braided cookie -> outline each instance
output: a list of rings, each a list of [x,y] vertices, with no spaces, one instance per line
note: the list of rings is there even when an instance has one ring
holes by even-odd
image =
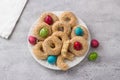
[[[48,38],[44,40],[43,44],[43,48],[45,52],[49,55],[59,55],[61,50],[62,45],[62,41],[58,38],[54,36],[52,36],[48,37]]]
[[[47,24],[43,22],[42,23],[38,23],[33,30],[33,35],[39,40],[44,40],[45,39],[52,34],[51,27]]]
[[[78,22],[76,17],[72,12],[66,11],[65,12],[61,14],[60,19],[60,20],[70,24],[70,25],[72,28],[77,25],[77,21]]]
[[[75,37],[71,39],[70,42],[69,51],[76,55],[77,56],[83,56],[86,52],[88,49],[88,44],[87,40],[83,39],[85,38],[79,37]]]
[[[80,36],[86,39],[87,41],[88,37],[88,31],[85,27],[81,25],[78,25],[74,27],[71,33],[71,38],[74,38],[76,36]]]
[[[67,65],[64,61],[66,59],[60,55],[59,55],[57,59],[57,65],[60,69],[65,71],[69,69],[68,63]]]
[[[43,13],[40,18],[40,22],[44,22],[48,24],[48,25],[52,25],[57,21],[59,20],[57,16],[55,14],[48,12],[44,13]]]
[[[70,41],[69,40],[64,42],[63,41],[63,45],[61,51],[61,56],[67,59],[72,61],[74,57],[74,55],[72,53],[68,52],[68,49]]]
[[[33,48],[33,52],[37,59],[45,59],[49,56],[44,52],[42,44],[44,42],[40,41],[42,42],[38,42]]]
[[[51,35],[54,36],[58,37],[62,42],[69,40],[68,34],[67,36],[65,33],[61,32],[55,32]]]
[[[62,32],[67,33],[65,34],[70,35],[71,31],[71,29],[70,25],[64,22],[57,21],[57,23],[56,21],[52,27],[52,31],[55,32],[61,31]]]

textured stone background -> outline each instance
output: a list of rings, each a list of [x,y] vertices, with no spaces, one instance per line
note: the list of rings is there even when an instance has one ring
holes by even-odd
[[[13,34],[8,41],[0,38],[0,80],[120,80],[120,29],[120,0],[29,0],[21,17],[17,24]],[[100,47],[97,49],[90,49],[90,53],[92,51],[96,51],[98,52],[100,57],[99,58],[96,62],[89,62],[86,57],[86,59],[81,63],[68,71],[64,72],[60,71],[55,71],[47,69],[38,64],[32,57],[28,49],[27,44],[27,38],[28,32],[32,24],[38,18],[41,13],[41,12],[48,11],[62,11],[65,10],[70,10],[72,11],[78,16],[86,22],[91,33],[92,37],[98,39],[100,42]]]

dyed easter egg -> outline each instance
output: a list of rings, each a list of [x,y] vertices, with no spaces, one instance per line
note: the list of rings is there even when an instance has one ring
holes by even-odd
[[[83,36],[84,32],[80,27],[77,27],[75,30],[75,34],[78,36]]]
[[[88,60],[91,61],[95,61],[98,57],[98,56],[97,52],[91,52],[88,57]]]
[[[82,44],[80,42],[76,41],[75,43],[74,41],[74,49],[77,50],[81,50],[82,48]]]
[[[99,42],[95,39],[94,38],[91,42],[91,47],[96,48],[99,46]]]
[[[37,41],[37,38],[33,36],[29,36],[28,39],[28,40],[31,45],[35,45]]]
[[[53,20],[51,16],[47,15],[44,20],[44,22],[50,25],[54,24],[53,23]]]
[[[48,29],[46,28],[42,28],[40,31],[39,35],[44,38],[45,37],[47,37],[48,33]]]
[[[55,64],[57,59],[57,57],[53,55],[49,55],[51,56],[48,56],[47,61],[49,64]]]

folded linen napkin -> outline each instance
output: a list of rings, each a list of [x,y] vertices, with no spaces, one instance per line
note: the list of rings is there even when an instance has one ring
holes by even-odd
[[[11,34],[14,28],[16,23],[20,16],[25,5],[27,1],[28,0],[0,0],[0,37],[5,38],[7,39]]]

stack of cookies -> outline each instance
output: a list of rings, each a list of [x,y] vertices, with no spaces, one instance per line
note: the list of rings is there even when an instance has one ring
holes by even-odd
[[[83,25],[79,24],[79,22],[77,18],[74,14],[74,13],[67,11],[66,11],[62,13],[61,14],[60,16],[56,16],[56,15],[50,12],[46,12],[42,14],[41,15],[37,23],[34,27],[32,31],[32,33],[29,37],[29,42],[32,46],[33,52],[37,59],[42,60],[46,60],[48,63],[52,65],[56,65],[58,67],[62,70],[68,70],[69,68],[68,64],[64,61],[67,60],[72,61],[76,57],[80,57],[84,55],[88,49],[88,30]]]

